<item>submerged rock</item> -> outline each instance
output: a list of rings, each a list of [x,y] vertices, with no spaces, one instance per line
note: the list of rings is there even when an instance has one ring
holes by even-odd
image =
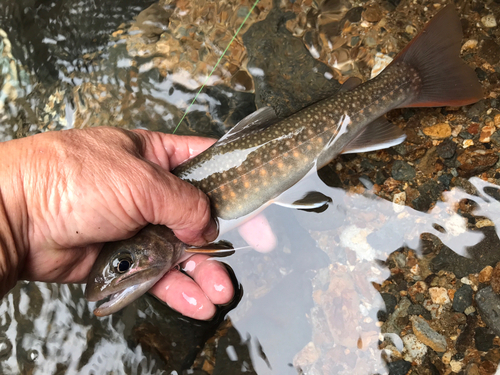
[[[447,348],[447,343],[445,337],[434,330],[430,326],[422,317],[412,316],[411,319],[413,331],[415,335],[421,342],[430,347],[434,350],[438,352],[445,352]]]

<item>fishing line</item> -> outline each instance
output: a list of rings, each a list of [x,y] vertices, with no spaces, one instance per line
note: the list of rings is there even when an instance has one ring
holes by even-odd
[[[220,57],[210,73],[190,104],[186,110],[183,116],[177,125],[172,134],[174,134],[186,116],[192,106],[212,75],[224,56],[228,50],[230,46],[239,33],[256,6],[260,0],[256,0],[255,2],[246,16],[234,35],[228,44],[226,48]]]

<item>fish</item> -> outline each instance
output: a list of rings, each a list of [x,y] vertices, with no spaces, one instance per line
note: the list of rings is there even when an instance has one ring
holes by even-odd
[[[284,119],[278,118],[271,107],[261,108],[238,123],[211,147],[172,170],[175,175],[197,187],[209,197],[213,215],[218,219],[221,234],[254,216],[270,204],[309,210],[327,205],[329,197],[311,192],[301,199],[287,199],[287,192],[300,181],[332,161],[340,154],[371,151],[391,147],[404,141],[405,135],[402,130],[385,119],[384,114],[395,108],[457,106],[472,104],[483,98],[483,90],[475,73],[460,57],[460,48],[463,35],[459,16],[453,5],[448,5],[438,12],[423,29],[392,61],[379,75],[364,83],[350,78],[336,94],[313,104]],[[148,225],[134,237],[105,245],[98,257],[88,278],[85,296],[92,302],[111,296],[110,301],[96,309],[96,315],[106,315],[120,309],[144,293],[171,268],[189,256],[189,252],[204,251],[192,248],[176,239],[171,231],[161,226]],[[120,262],[120,256],[126,259],[125,263]]]

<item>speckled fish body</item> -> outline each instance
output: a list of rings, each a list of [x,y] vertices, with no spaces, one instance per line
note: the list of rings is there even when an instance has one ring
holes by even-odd
[[[458,106],[473,103],[482,98],[482,90],[474,71],[459,58],[462,36],[460,19],[452,6],[444,7],[378,77],[312,105],[285,119],[277,119],[270,107],[263,108],[241,121],[209,149],[184,163],[173,171],[179,177],[193,184],[207,194],[211,201],[213,213],[228,228],[236,221],[249,218],[270,203],[279,203],[299,208],[300,204],[308,204],[311,198],[323,196],[320,194],[310,194],[291,203],[281,201],[285,192],[311,172],[327,164],[341,153],[367,151],[389,147],[404,141],[404,135],[400,129],[386,121],[382,116],[391,109],[405,107]],[[105,245],[96,261],[88,279],[86,295],[89,300],[99,300],[110,294],[112,299],[96,312],[103,316],[118,310],[141,295],[173,266],[183,258],[189,249],[164,227],[148,225],[133,238]],[[151,246],[150,237],[163,237],[164,246]],[[171,252],[168,257],[157,252]]]
[[[196,186],[208,195],[212,203],[215,215],[224,220],[234,220],[250,214],[270,202],[299,181],[313,168],[320,168],[329,162],[346,149],[349,143],[354,139],[371,123],[388,111],[403,105],[411,100],[421,87],[421,80],[415,69],[404,63],[397,63],[388,68],[376,78],[347,92],[342,92],[337,95],[314,104],[301,111],[262,130],[241,136],[229,142],[222,142],[180,166],[173,172],[178,176]]]

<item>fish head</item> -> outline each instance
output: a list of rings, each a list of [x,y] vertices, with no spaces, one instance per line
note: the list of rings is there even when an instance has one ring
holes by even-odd
[[[110,296],[110,299],[95,309],[94,314],[98,316],[105,316],[115,312],[132,302],[151,288],[165,273],[179,262],[184,254],[187,247],[184,243],[177,239],[171,230],[163,226],[157,225],[148,225],[130,239],[106,243],[95,261],[88,278],[85,294],[88,301],[100,301]]]

